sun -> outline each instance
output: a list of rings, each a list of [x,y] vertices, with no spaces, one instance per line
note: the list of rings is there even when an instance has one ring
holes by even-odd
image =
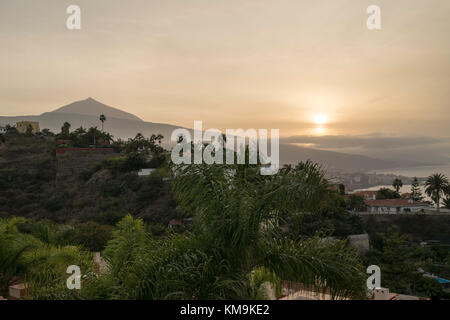
[[[323,125],[327,123],[328,122],[328,118],[326,114],[321,113],[319,114],[315,114],[313,119],[315,124],[319,125]]]

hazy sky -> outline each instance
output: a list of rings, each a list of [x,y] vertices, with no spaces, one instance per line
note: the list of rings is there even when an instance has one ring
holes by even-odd
[[[0,0],[0,115],[39,114],[72,102],[90,97],[135,114],[147,121],[169,123],[192,127],[194,120],[203,120],[207,128],[280,128],[282,136],[315,134],[338,135],[434,136],[450,137],[450,0],[323,0],[315,1],[289,0],[167,0],[163,1],[135,0],[38,0]],[[381,6],[382,30],[372,32],[366,28],[366,9],[371,3]],[[66,7],[74,3],[81,7],[82,30],[71,31],[66,28]],[[319,130],[313,120],[320,121],[327,121]]]

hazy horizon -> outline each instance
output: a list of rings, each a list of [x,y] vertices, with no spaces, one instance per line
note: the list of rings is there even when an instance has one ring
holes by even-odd
[[[366,141],[363,137],[398,137],[397,144],[401,145],[404,137],[418,137],[415,141],[428,145],[447,143],[450,136],[449,121],[450,40],[448,36],[450,3],[442,0],[375,1],[382,9],[382,30],[373,31],[366,29],[366,9],[373,1],[330,0],[313,3],[305,1],[233,1],[219,2],[199,0],[162,2],[154,1],[76,1],[81,8],[82,29],[69,31],[66,27],[66,9],[73,1],[45,1],[33,2],[17,0],[0,2],[0,35],[3,47],[0,53],[0,111],[2,116],[35,115],[54,110],[69,103],[89,97],[136,115],[143,120],[191,127],[194,120],[202,120],[209,128],[279,128],[281,137],[297,136],[300,143],[312,143],[310,137],[318,136],[317,145],[327,149],[330,136],[346,137],[350,140]],[[430,136],[439,141],[425,140]]]

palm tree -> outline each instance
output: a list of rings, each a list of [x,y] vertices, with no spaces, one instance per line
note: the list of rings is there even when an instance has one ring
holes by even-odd
[[[394,187],[397,193],[398,193],[400,189],[403,185],[402,179],[401,181],[399,178],[396,178],[393,182],[392,186]]]
[[[23,271],[26,265],[24,261],[24,254],[33,247],[33,244],[29,237],[22,235],[17,229],[17,225],[23,220],[16,218],[8,220],[4,219],[0,219],[0,295],[5,295],[8,287],[12,279]]]
[[[76,246],[69,246],[63,247],[51,245],[43,242],[31,235],[21,233],[18,229],[18,225],[26,220],[22,218],[14,218],[10,219],[0,219],[0,295],[5,295],[12,280],[19,278],[27,284],[27,298],[36,299],[62,299],[73,298],[77,293],[67,289],[66,284],[67,275],[66,270],[69,265],[77,265],[81,267],[84,273],[89,273],[92,263],[92,254]]]
[[[425,188],[426,186],[425,192],[436,204],[438,213],[440,210],[440,201],[445,192],[446,189],[448,188],[449,182],[446,176],[440,173],[436,173],[428,177],[425,183]]]
[[[317,237],[294,240],[284,234],[279,225],[288,214],[313,213],[331,192],[320,168],[309,161],[289,170],[282,170],[277,176],[260,176],[257,165],[193,165],[173,167],[174,175],[172,188],[180,206],[185,214],[194,216],[193,233],[173,234],[161,239],[147,238],[141,221],[128,216],[120,223],[112,241],[108,244],[105,254],[110,264],[109,271],[105,277],[87,279],[84,289],[87,298],[96,299],[107,296],[125,299],[250,299],[258,296],[263,279],[273,283],[276,289],[279,279],[300,282],[306,286],[319,288],[324,291],[329,289],[333,298],[360,297],[364,294],[364,274],[359,255],[355,249],[347,246],[345,241],[325,241]]]
[[[103,114],[101,114],[99,120],[101,121],[102,125],[102,133],[103,131],[104,122],[106,121],[106,116]]]
[[[64,138],[65,138],[69,137],[71,124],[67,122],[65,122],[62,127],[61,129],[61,133]]]
[[[448,209],[450,209],[450,184],[448,185],[447,186],[445,192],[446,198],[442,201],[444,202],[444,206]]]

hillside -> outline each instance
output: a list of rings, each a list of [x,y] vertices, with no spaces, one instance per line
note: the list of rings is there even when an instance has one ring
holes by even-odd
[[[93,221],[102,224],[114,225],[128,213],[141,218],[150,223],[156,228],[164,230],[171,219],[178,217],[169,189],[169,183],[163,180],[163,169],[150,177],[138,177],[137,172],[133,170],[120,170],[112,167],[106,168],[102,158],[94,155],[86,155],[90,160],[83,173],[69,175],[65,174],[63,178],[56,178],[58,172],[61,168],[60,160],[55,154],[55,142],[53,138],[32,137],[8,134],[5,145],[0,149],[0,217],[7,217],[12,215],[30,218],[49,219],[60,222],[65,222],[74,220],[82,222]],[[118,163],[124,158],[124,154],[112,153],[109,157],[112,163]],[[80,155],[67,160],[65,166],[72,160],[73,167],[81,165]]]

